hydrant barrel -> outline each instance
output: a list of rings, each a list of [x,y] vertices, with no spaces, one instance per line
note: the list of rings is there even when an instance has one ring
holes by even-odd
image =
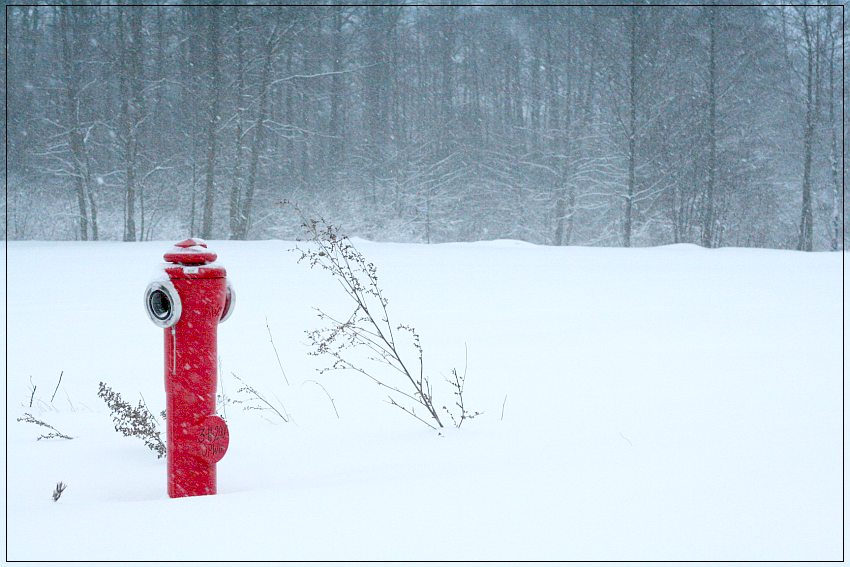
[[[235,294],[223,266],[213,263],[217,257],[201,239],[189,239],[175,245],[164,257],[167,263],[162,277],[150,283],[145,294],[146,309],[152,321],[164,329],[164,367],[166,398],[168,493],[170,497],[193,496],[215,494],[217,489],[216,464],[223,456],[229,444],[229,434],[226,423],[216,413],[217,369],[217,326],[229,316],[235,303]]]

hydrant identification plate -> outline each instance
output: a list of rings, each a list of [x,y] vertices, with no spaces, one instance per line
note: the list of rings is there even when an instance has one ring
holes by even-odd
[[[203,419],[201,423],[192,430],[190,435],[194,442],[190,448],[190,452],[204,460],[210,463],[216,463],[223,457],[229,445],[229,432],[225,421],[220,417],[216,415],[211,415]]]

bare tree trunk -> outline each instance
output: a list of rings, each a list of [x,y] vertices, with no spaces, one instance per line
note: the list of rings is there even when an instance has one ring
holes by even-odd
[[[89,190],[90,182],[90,174],[88,168],[88,158],[79,118],[79,86],[78,69],[75,62],[77,55],[77,44],[73,27],[69,21],[69,13],[73,10],[60,8],[59,11],[62,40],[62,59],[65,84],[65,107],[68,123],[68,140],[72,155],[73,174],[79,212],[79,234],[80,240],[88,240],[89,234],[89,219],[86,199],[92,197]],[[96,225],[93,225],[95,241],[97,238]]]
[[[842,219],[842,205],[841,200],[842,182],[839,167],[841,156],[838,144],[839,136],[838,127],[839,123],[835,115],[835,70],[836,46],[835,31],[833,27],[833,16],[832,7],[827,7],[827,24],[829,31],[829,48],[828,52],[829,62],[829,106],[830,140],[831,144],[830,167],[833,186],[832,195],[832,216],[831,249],[835,251],[843,249],[843,241],[841,237]]]
[[[119,11],[118,18],[119,62],[119,78],[125,178],[125,204],[124,241],[133,241],[137,239],[135,203],[137,196],[137,192],[141,193],[137,182],[139,130],[145,112],[142,85],[143,78],[142,57],[144,49],[141,26],[142,12],[143,8],[129,10],[129,33],[125,28],[124,11]]]
[[[89,181],[89,190],[87,191],[89,202],[91,227],[92,235],[92,240],[96,241],[99,240],[98,229],[98,223],[96,199],[95,192]],[[86,172],[90,171],[87,152],[86,153]]]
[[[199,107],[198,94],[200,87],[198,72],[202,67],[202,60],[199,54],[200,46],[199,32],[201,25],[196,17],[190,16],[194,11],[182,10],[180,25],[194,40],[182,42],[180,50],[180,56],[186,75],[181,82],[179,105],[183,108],[189,119],[189,123],[182,140],[187,149],[186,166],[191,169],[189,219],[189,236],[197,236],[197,203],[198,164],[197,147],[200,136],[198,108]]]
[[[83,160],[83,171],[85,172],[84,179],[85,191],[87,195],[90,215],[89,219],[91,232],[91,239],[95,241],[99,240],[98,227],[97,192],[95,186],[92,182],[92,173],[90,154],[85,143],[85,139],[81,137],[81,142],[80,147],[82,151]],[[76,51],[81,52],[80,43],[77,43]],[[75,41],[80,42],[81,38],[77,37]],[[79,130],[80,135],[83,130]]]
[[[145,116],[145,103],[143,89],[143,71],[142,58],[144,51],[142,28],[142,18],[144,8],[140,7],[131,11],[130,26],[130,38],[132,43],[129,53],[129,68],[130,76],[129,80],[131,103],[129,118],[131,134],[128,143],[128,151],[130,155],[128,161],[128,175],[131,171],[133,178],[132,182],[136,183],[140,201],[140,225],[139,240],[143,239],[144,231],[144,188],[141,183],[137,183],[139,146],[141,134],[140,130]],[[129,240],[136,240],[135,229],[129,233],[133,237]]]
[[[567,50],[565,66],[564,97],[563,124],[557,135],[559,142],[557,147],[562,155],[558,161],[560,174],[558,194],[556,202],[556,222],[555,245],[570,245],[573,229],[576,197],[570,174],[572,150],[571,138],[572,134],[573,120],[571,104],[573,87],[572,70],[571,66],[573,45],[572,40],[572,27],[568,21],[566,25],[567,43]]]
[[[625,205],[623,229],[623,246],[631,247],[632,225],[632,211],[635,188],[636,144],[637,80],[637,43],[638,7],[631,6],[630,31],[629,100],[628,162],[628,171],[627,192],[625,196]]]
[[[817,120],[817,111],[814,94],[815,70],[815,59],[817,47],[814,43],[813,31],[808,18],[807,10],[804,6],[802,10],[803,30],[806,48],[807,61],[806,82],[806,101],[805,128],[803,146],[803,166],[802,207],[799,234],[798,249],[804,251],[811,251],[813,242],[812,182],[811,175],[812,156],[815,130],[815,124]]]
[[[532,150],[535,154],[540,151],[541,106],[540,69],[541,64],[539,39],[535,36],[533,39],[531,62],[530,113],[531,117],[531,128],[532,132],[531,141]]]
[[[703,214],[702,246],[708,248],[713,246],[715,215],[714,204],[717,163],[716,154],[717,144],[716,131],[716,26],[717,7],[708,7],[709,45],[708,88],[708,103],[709,115],[708,134],[709,156],[707,176],[708,175]]]
[[[433,192],[433,188],[429,186],[426,190],[425,217],[425,237],[426,243],[430,244],[432,236],[431,233],[431,224],[432,220],[431,207]]]
[[[129,10],[129,35],[126,31],[124,23],[124,14],[123,9],[119,14],[118,24],[121,92],[124,152],[125,184],[125,222],[124,241],[136,241],[135,206],[136,197],[137,127],[141,113],[141,80],[138,76],[142,46],[141,41],[140,21],[141,15],[135,10]]]
[[[276,26],[272,31],[266,45],[266,50],[260,86],[260,94],[258,114],[254,127],[254,138],[252,146],[247,188],[240,212],[238,238],[244,240],[247,236],[250,229],[251,212],[255,190],[260,153],[264,150],[264,131],[268,110],[268,93],[277,32]]]
[[[547,128],[549,135],[547,139],[551,138],[558,139],[560,135],[560,105],[558,99],[558,83],[555,65],[555,59],[552,47],[552,35],[551,30],[552,24],[547,21],[544,34],[545,48],[547,96],[548,123]],[[564,219],[566,204],[563,194],[562,187],[557,187],[556,192],[554,216],[556,224],[552,243],[559,246],[563,244],[564,226]],[[554,151],[551,161],[552,170],[557,170],[561,159]],[[553,149],[559,147],[555,145]],[[556,179],[555,184],[559,184]]]
[[[165,19],[164,15],[165,11],[165,7],[157,7],[157,47],[156,67],[157,71],[157,80],[163,82],[166,76],[165,65],[165,29],[164,25]],[[156,136],[158,143],[162,142],[164,130],[166,123],[161,119],[164,115],[163,110],[163,102],[165,90],[165,85],[161,83],[156,86],[155,110],[159,115],[157,122],[163,129],[157,131]]]
[[[294,86],[290,83],[285,85],[284,114],[286,124],[290,126],[294,125]],[[288,49],[286,53],[285,76],[292,76],[293,72],[293,49]],[[292,136],[287,136],[285,145],[287,158],[291,163],[295,163],[292,157],[294,154],[294,141]]]
[[[140,175],[141,179],[138,185],[139,205],[139,233],[138,240],[145,241],[145,218],[146,214],[145,205],[144,176]],[[141,26],[136,27],[132,26],[135,56],[138,57],[141,50]],[[141,70],[139,65],[134,64],[133,73],[133,80],[141,82]],[[138,119],[135,125],[137,131],[136,135],[137,145],[139,136],[138,129],[142,119]],[[139,97],[141,92],[141,85],[139,84],[138,89]],[[138,154],[138,147],[135,152]],[[138,35],[135,34],[138,30]],[[141,116],[141,111],[138,115]]]
[[[449,146],[455,124],[454,94],[455,90],[453,55],[455,47],[455,10],[447,10],[446,15],[446,20],[442,26],[441,35],[442,40],[440,45],[441,51],[440,57],[441,79],[441,113],[442,125],[441,129],[442,135],[440,140],[441,144],[441,159],[449,154]]]
[[[239,239],[241,227],[243,220],[241,208],[242,193],[243,121],[245,102],[244,50],[243,46],[241,22],[238,7],[234,7],[233,12],[236,48],[236,85],[237,89],[236,108],[235,161],[233,171],[233,177],[230,198],[230,234],[232,239]]]
[[[385,44],[386,20],[385,8],[367,8],[368,22],[365,29],[369,55],[374,59],[369,67],[365,91],[368,126],[369,162],[369,200],[366,214],[378,204],[379,176],[384,172],[387,132],[386,115],[384,111],[384,100],[387,96],[388,64],[386,50],[388,46]]]
[[[299,145],[300,151],[300,162],[298,170],[302,186],[308,186],[311,179],[310,163],[311,145],[308,138],[305,135]],[[307,131],[311,131],[310,119],[315,113],[312,109],[312,98],[308,92],[308,87],[305,85],[299,94],[299,121],[300,127]],[[302,54],[301,61],[301,66],[302,70],[306,70],[309,64],[306,54]]]
[[[547,93],[547,100],[546,104],[548,112],[548,121],[547,128],[550,133],[554,133],[559,128],[560,120],[558,98],[558,84],[555,65],[555,58],[552,46],[552,35],[551,25],[547,22],[544,36],[545,44],[546,71]]]
[[[219,119],[219,95],[221,88],[219,61],[219,7],[207,7],[209,22],[207,41],[207,56],[209,83],[209,100],[207,130],[206,179],[201,234],[201,238],[211,238],[214,213],[215,181],[215,167],[217,147],[217,130]]]
[[[194,235],[196,228],[195,224],[196,220],[196,197],[197,175],[197,169],[195,161],[193,156],[191,167],[192,171],[191,192],[190,215],[190,235]]]
[[[342,92],[343,88],[343,78],[341,74],[344,51],[342,32],[344,21],[343,8],[334,8],[333,29],[333,43],[331,67],[334,74],[332,78],[332,90],[330,94],[330,117],[329,130],[331,137],[329,162],[335,171],[342,162],[343,145],[343,130],[341,106],[344,97]]]

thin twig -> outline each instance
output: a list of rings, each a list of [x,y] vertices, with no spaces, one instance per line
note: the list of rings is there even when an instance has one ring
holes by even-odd
[[[64,370],[60,371],[60,375],[57,384],[50,401],[51,401],[52,404],[57,392],[63,376]]]
[[[507,398],[508,397],[506,393],[502,406],[500,421],[502,421],[504,416],[504,411]]]
[[[158,420],[156,418],[154,413],[150,411],[145,399],[141,392],[139,392],[142,403],[145,408],[151,416],[154,421],[157,425],[160,425]]]
[[[32,378],[30,375],[30,382],[32,386],[31,398],[30,399],[29,403],[29,407],[32,408],[33,401],[35,392],[36,392],[37,386],[32,382]]]
[[[244,385],[239,391],[243,390],[253,395],[257,399],[267,406],[267,408],[271,410],[275,413],[285,422],[289,421],[274,405],[269,402],[254,388],[243,381],[235,372],[231,372],[232,376]],[[255,408],[247,407],[244,409],[257,409],[261,410],[264,408]],[[284,412],[288,413],[281,402]]]
[[[325,393],[331,403],[337,418],[339,419],[339,416],[334,400],[324,386],[320,383],[314,380],[306,380],[305,383],[309,382],[315,384],[321,388]]]
[[[66,389],[64,387],[62,391],[66,394],[66,398],[70,408],[72,412],[76,411],[74,406]]]
[[[389,403],[405,412],[429,427],[434,430],[437,430],[437,427],[430,423],[424,420],[412,411],[396,402],[389,396]]]
[[[286,413],[287,417],[287,419],[294,422],[293,418],[292,418],[291,414],[289,414],[285,407],[285,405],[280,399],[277,395],[277,394],[273,392],[273,395],[275,398],[279,403],[283,409],[284,413]]]
[[[227,400],[226,393],[224,385],[224,380],[222,371],[221,366],[221,360],[219,357],[219,384],[221,389],[223,417],[226,421],[227,417],[226,410],[227,404]]]
[[[284,370],[275,344],[272,335],[269,324],[266,317],[266,325],[271,343],[279,366],[287,385],[290,385],[288,378]]]

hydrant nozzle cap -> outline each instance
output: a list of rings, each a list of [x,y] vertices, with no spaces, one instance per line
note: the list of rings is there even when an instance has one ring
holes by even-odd
[[[207,249],[207,245],[204,240],[190,238],[175,244],[173,249],[163,255],[166,262],[187,265],[201,265],[213,262],[217,259],[217,253]]]

